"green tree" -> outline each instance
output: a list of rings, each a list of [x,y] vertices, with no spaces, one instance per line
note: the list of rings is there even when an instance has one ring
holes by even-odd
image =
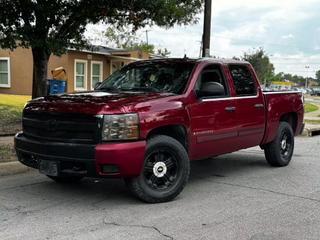
[[[295,83],[301,86],[304,86],[306,81],[306,78],[302,76],[294,75],[287,73],[285,74],[283,74],[282,80],[287,80]]]
[[[151,44],[143,43],[145,42],[140,41],[136,34],[136,33],[133,29],[126,26],[121,26],[115,27],[109,26],[106,31],[105,34],[106,39],[107,37],[108,44],[112,44],[119,48],[131,50],[141,50],[150,53],[154,53],[155,46]]]
[[[274,81],[283,81],[285,79],[284,76],[285,74],[282,72],[275,74],[271,77],[271,79],[269,80]]]
[[[172,53],[165,48],[163,49],[156,49],[155,45],[144,42],[140,40],[139,39],[133,29],[131,29],[128,27],[124,26],[116,27],[111,27],[111,26],[106,29],[105,35],[109,42],[110,43],[114,44],[116,47],[131,50],[142,50],[142,51],[154,54],[156,53],[159,55],[165,57],[167,57]]]
[[[155,46],[152,44],[148,44],[144,42],[139,42],[138,44],[138,42],[133,44],[126,49],[131,50],[141,50],[145,52],[152,53],[156,52],[155,51]]]
[[[79,49],[84,47],[88,47],[88,43],[84,37],[84,33],[88,23],[97,23],[103,20],[105,23],[119,26],[130,25],[136,30],[147,25],[155,24],[159,26],[171,27],[177,24],[187,24],[195,22],[198,20],[195,16],[199,13],[202,8],[203,0],[159,0],[155,1],[143,0],[39,0],[35,1],[31,0],[1,0],[0,17],[0,48],[13,49],[20,46],[27,48],[31,48],[33,56],[33,87],[32,98],[42,96],[46,94],[45,81],[47,73],[48,60],[51,54],[60,55],[66,52],[67,48],[72,48]]]
[[[243,54],[245,55],[241,58],[244,60],[250,62],[253,67],[254,68],[259,80],[261,84],[269,84],[272,79],[274,76],[274,67],[269,58],[266,54],[264,50],[260,47],[259,49],[253,52],[248,52]]]
[[[130,47],[134,44],[137,43],[138,39],[133,29],[129,29],[129,27],[124,26],[120,26],[116,27],[108,26],[104,34],[108,41],[108,45],[110,45],[110,43],[115,45],[116,47],[126,49]]]

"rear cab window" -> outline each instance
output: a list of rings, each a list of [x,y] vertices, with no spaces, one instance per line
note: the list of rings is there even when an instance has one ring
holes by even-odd
[[[231,74],[234,85],[236,96],[255,96],[257,93],[257,88],[255,80],[252,75],[249,69],[246,65],[229,65],[229,69]]]

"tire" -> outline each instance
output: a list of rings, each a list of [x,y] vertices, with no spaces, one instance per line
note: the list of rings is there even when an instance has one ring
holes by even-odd
[[[144,164],[141,173],[138,177],[127,179],[125,179],[126,184],[131,192],[142,201],[149,203],[155,203],[166,202],[174,199],[183,189],[188,181],[190,170],[190,161],[186,150],[181,143],[173,138],[163,135],[159,135],[148,140],[145,155]]]
[[[58,183],[65,184],[77,183],[81,181],[84,178],[81,176],[48,176],[47,174],[47,177],[53,180]]]
[[[293,154],[294,148],[294,134],[292,128],[290,124],[286,122],[280,122],[277,131],[275,138],[272,142],[267,144],[264,149],[265,155],[265,157],[267,161],[271,166],[278,167],[282,167],[287,166],[290,162]]]

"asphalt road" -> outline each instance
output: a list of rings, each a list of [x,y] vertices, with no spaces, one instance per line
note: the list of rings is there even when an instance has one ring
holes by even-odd
[[[81,184],[67,186],[59,185],[34,171],[24,174],[0,178],[0,240],[15,239],[105,239],[193,239],[251,239],[255,240],[286,239],[320,239],[320,137],[296,139],[296,148],[292,163],[287,168],[271,168],[265,162],[263,152],[254,148],[208,160],[193,162],[191,178],[186,188],[175,201],[161,204],[145,204],[131,197],[121,180],[84,180]]]

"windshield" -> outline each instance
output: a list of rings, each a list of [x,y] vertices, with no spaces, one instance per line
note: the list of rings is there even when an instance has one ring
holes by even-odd
[[[117,91],[134,91],[157,92],[167,92],[177,94],[181,94],[185,88],[195,63],[182,61],[147,61],[145,62],[138,62],[127,65],[120,70],[114,73],[101,84],[96,90]]]

